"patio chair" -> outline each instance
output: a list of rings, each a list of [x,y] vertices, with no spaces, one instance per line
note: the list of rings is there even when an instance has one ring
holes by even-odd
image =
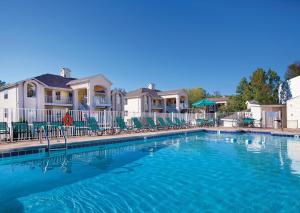
[[[120,131],[121,132],[128,132],[132,130],[126,125],[126,124],[123,118],[121,117],[116,117],[116,122],[118,126],[118,128]]]
[[[248,118],[243,118],[242,120],[242,124],[245,128],[245,126],[248,127],[254,127],[254,120],[255,119],[251,118],[246,117]]]
[[[46,122],[33,122],[33,135],[36,136],[36,133],[38,138],[42,127],[44,128],[44,131],[47,127],[48,129],[48,123]]]
[[[30,134],[29,127],[27,122],[12,122],[13,138],[13,140],[25,140],[29,138],[30,138]]]
[[[186,119],[181,119],[181,121],[187,128],[191,128],[192,127],[189,123],[184,120]]]
[[[180,128],[186,128],[185,122],[184,124],[179,118],[175,117],[174,120],[175,120],[175,124]]]
[[[7,122],[0,122],[0,133],[1,135],[5,135],[5,141],[7,141],[8,137],[7,137],[10,133],[10,129],[7,124]]]
[[[212,127],[216,126],[215,125],[215,119],[211,118],[207,120],[207,126]]]
[[[166,123],[162,117],[157,117],[157,119],[159,123],[161,128],[168,129],[169,127]]]
[[[103,135],[104,129],[99,126],[95,118],[93,117],[91,117],[87,119],[87,121],[88,127],[90,131],[96,133],[98,136],[100,131],[101,134],[99,135]]]
[[[80,136],[88,130],[88,128],[83,121],[73,121],[72,125],[75,129],[75,135],[79,135],[77,133],[78,131]]]
[[[196,125],[200,127],[203,127],[207,125],[207,120],[203,119],[196,119]]]
[[[155,130],[157,130],[161,128],[161,127],[155,124],[154,120],[150,117],[146,117],[146,120],[150,129]]]
[[[132,117],[131,119],[133,123],[134,127],[137,131],[142,131],[150,128],[146,127],[145,127],[137,117]]]
[[[173,122],[169,117],[168,117],[167,116],[165,120],[166,120],[168,126],[172,128],[180,127],[176,124],[174,123]]]

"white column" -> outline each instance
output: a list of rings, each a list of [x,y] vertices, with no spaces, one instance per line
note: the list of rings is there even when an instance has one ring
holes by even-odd
[[[180,98],[178,95],[176,98],[176,108],[179,113],[180,111]]]
[[[79,103],[78,96],[78,90],[74,90],[73,93],[73,108],[74,110],[78,110],[78,101]]]

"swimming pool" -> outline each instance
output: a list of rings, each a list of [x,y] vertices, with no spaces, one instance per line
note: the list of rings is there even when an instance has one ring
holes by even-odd
[[[43,153],[10,158],[0,159],[0,212],[205,212],[259,212],[263,211],[272,212],[300,212],[300,139],[258,134],[220,134],[200,132],[195,133],[133,141],[120,144],[115,144],[67,150],[67,154],[63,152],[52,153],[49,158]]]

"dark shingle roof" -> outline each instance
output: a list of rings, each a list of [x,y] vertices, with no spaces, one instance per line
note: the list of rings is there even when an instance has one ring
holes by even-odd
[[[155,98],[160,98],[160,97],[157,93],[160,91],[158,90],[153,90],[146,88],[141,88],[136,90],[135,90],[127,93],[126,97],[129,98],[135,97],[139,97],[143,95],[149,95]]]
[[[49,74],[44,74],[33,78],[41,82],[50,87],[67,88],[71,88],[66,84],[69,82],[73,80],[75,80],[75,78],[65,78],[61,76],[57,75]]]
[[[157,93],[160,95],[170,95],[177,94],[181,92],[183,92],[183,90],[181,89],[176,89],[178,90],[174,90],[160,91]]]
[[[220,97],[215,97],[207,98],[207,100],[218,102],[222,102],[230,100],[229,99],[229,97],[227,96],[224,96]]]

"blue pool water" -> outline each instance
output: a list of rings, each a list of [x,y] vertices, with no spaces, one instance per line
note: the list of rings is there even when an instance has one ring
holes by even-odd
[[[0,161],[0,212],[150,212],[300,212],[300,139],[251,134],[216,134],[200,132],[195,134],[174,136],[135,141],[119,144],[68,150],[67,154],[61,153],[54,153],[49,158],[43,154],[39,154],[13,158],[5,158]]]

